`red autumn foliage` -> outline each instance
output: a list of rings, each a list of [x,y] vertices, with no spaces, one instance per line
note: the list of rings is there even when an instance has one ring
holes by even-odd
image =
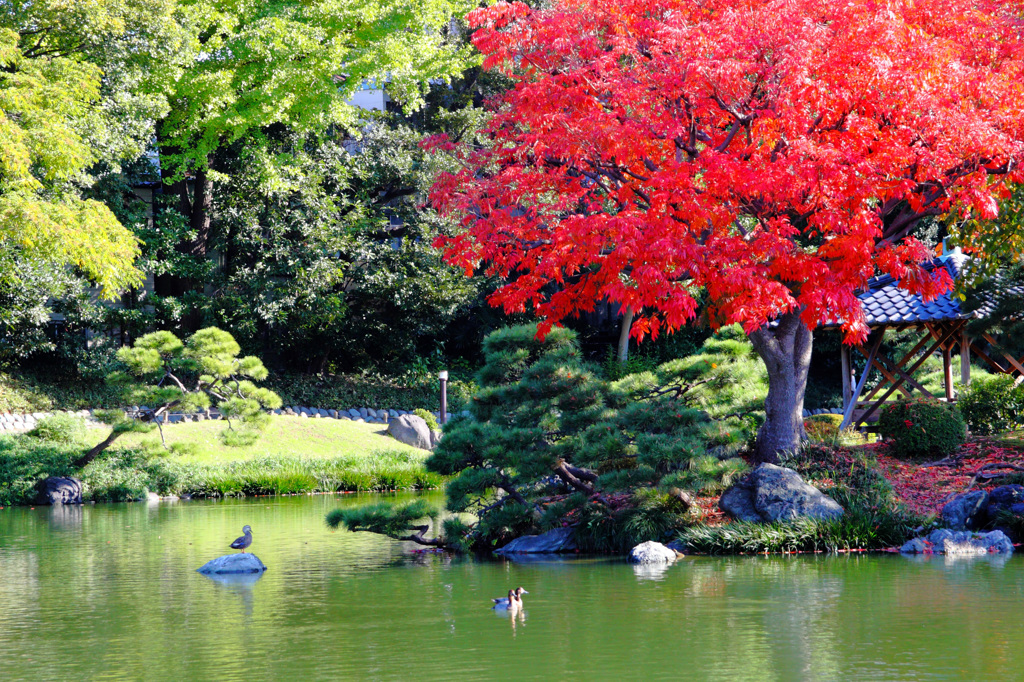
[[[749,333],[781,314],[797,311],[809,329],[826,320],[840,320],[849,340],[862,340],[868,333],[854,292],[879,271],[891,274],[909,289],[934,297],[951,285],[944,271],[931,274],[917,265],[931,255],[911,234],[921,218],[955,212],[991,219],[1009,180],[1024,180],[1016,161],[1024,151],[1022,20],[1019,0],[896,0],[889,2],[810,0],[554,0],[542,9],[504,2],[469,13],[474,45],[485,55],[484,67],[507,75],[515,87],[492,106],[491,147],[467,152],[465,169],[436,182],[431,200],[442,212],[463,218],[466,232],[439,240],[449,261],[471,271],[481,264],[510,280],[491,300],[511,312],[534,306],[547,325],[608,299],[638,311],[632,330],[636,338],[678,328],[696,315],[695,290],[707,291],[712,323],[741,322]]]

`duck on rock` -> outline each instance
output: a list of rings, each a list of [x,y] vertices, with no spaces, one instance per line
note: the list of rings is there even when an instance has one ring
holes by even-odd
[[[253,539],[251,527],[248,525],[243,526],[243,535],[232,542],[230,547],[234,549],[239,549],[243,553],[245,553],[245,549],[249,547],[252,543]]]

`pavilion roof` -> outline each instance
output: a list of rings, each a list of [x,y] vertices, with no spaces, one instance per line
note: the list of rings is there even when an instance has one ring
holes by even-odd
[[[894,277],[882,274],[869,280],[867,289],[856,296],[861,302],[867,325],[871,327],[891,325],[914,324],[965,319],[977,315],[964,313],[959,300],[950,291],[926,302],[922,297],[899,287]],[[937,258],[924,266],[926,269],[945,268],[954,282],[959,278],[968,259],[957,250]],[[839,325],[832,323],[822,326],[833,327]]]

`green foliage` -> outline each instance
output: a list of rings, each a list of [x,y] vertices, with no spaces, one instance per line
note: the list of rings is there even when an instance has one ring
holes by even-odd
[[[109,450],[83,468],[76,468],[73,463],[82,453],[82,445],[41,440],[27,435],[0,437],[0,506],[34,503],[37,481],[52,476],[74,476],[82,480],[85,500],[116,501],[144,499],[148,493],[210,497],[353,491],[384,491],[440,488],[443,478],[423,470],[420,460],[402,451],[378,451],[359,456],[304,458],[285,456],[260,457],[252,460],[202,463],[180,461],[187,453],[176,447],[171,455],[162,448],[135,447]]]
[[[427,425],[432,431],[436,431],[440,430],[440,426],[432,413],[424,409],[415,409],[412,413],[423,419],[427,424]]]
[[[967,387],[961,389],[958,399],[957,406],[972,433],[986,435],[1019,428],[1024,422],[1024,386],[1017,386],[1012,376],[1004,375],[985,380],[975,380]]]
[[[272,376],[267,383],[279,394],[287,405],[348,408],[366,406],[381,407],[406,410],[421,407],[431,410],[440,409],[437,376],[421,378],[409,376],[388,376],[370,373],[343,375],[298,375],[288,374]],[[454,377],[448,381],[448,402],[450,411],[462,410],[478,386],[471,381]]]
[[[427,500],[417,500],[400,505],[383,502],[350,509],[337,509],[327,514],[326,523],[331,528],[342,527],[350,531],[369,531],[395,537],[402,537],[408,533],[413,523],[424,518],[436,516],[437,511]]]
[[[760,365],[743,336],[731,328],[707,341],[696,356],[664,363],[653,370],[608,383],[584,362],[573,331],[556,327],[543,339],[538,338],[535,327],[528,325],[500,330],[488,336],[484,345],[485,363],[478,376],[481,388],[470,403],[471,419],[455,419],[445,428],[445,436],[427,462],[428,469],[452,478],[447,489],[448,510],[477,514],[474,543],[486,549],[568,517],[585,546],[609,551],[637,538],[649,539],[685,522],[668,491],[676,487],[708,495],[720,491],[747,468],[736,455],[752,437],[759,421],[753,412],[763,404],[766,384]],[[550,505],[544,510],[541,500],[571,492],[585,495],[586,504]],[[628,494],[627,502],[608,502],[605,494]],[[551,509],[562,510],[553,519]]]
[[[86,428],[85,421],[80,417],[59,413],[40,420],[36,425],[27,435],[41,440],[64,445],[79,445],[84,442],[86,435]]]
[[[257,386],[252,382],[266,379],[268,372],[260,360],[254,356],[238,357],[240,347],[230,334],[217,328],[206,328],[195,333],[184,344],[169,331],[153,332],[137,339],[133,346],[120,349],[116,355],[128,371],[111,374],[109,381],[127,385],[132,401],[148,407],[140,418],[146,421],[161,419],[171,408],[189,413],[216,406],[228,421],[229,429],[221,434],[226,445],[250,445],[267,422],[264,410],[281,407],[281,399],[272,391]],[[231,419],[241,422],[243,429],[239,431],[232,428]]]
[[[840,435],[839,427],[843,419],[843,415],[831,414],[822,414],[820,415],[813,415],[804,421],[804,426],[809,440],[813,443],[835,444],[838,440]]]
[[[902,544],[913,528],[904,516],[893,514],[882,515],[848,511],[845,515],[835,520],[800,519],[795,521],[764,523],[736,522],[719,526],[693,526],[683,529],[679,534],[679,540],[693,551],[712,554],[763,553],[810,551],[836,552],[853,549],[884,549]]]
[[[879,432],[883,438],[892,440],[891,451],[895,457],[909,457],[946,456],[956,451],[966,438],[966,425],[957,407],[936,401],[922,400],[901,400],[882,409],[878,424]]]

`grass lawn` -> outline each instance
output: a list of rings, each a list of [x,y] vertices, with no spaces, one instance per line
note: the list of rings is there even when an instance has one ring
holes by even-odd
[[[387,425],[330,419],[305,419],[289,416],[272,416],[269,425],[254,444],[242,447],[227,447],[219,440],[219,433],[228,427],[225,421],[219,420],[167,425],[163,429],[167,445],[186,444],[179,455],[170,455],[182,462],[213,463],[248,460],[265,457],[283,457],[304,459],[366,456],[379,451],[399,452],[427,456],[427,452],[401,443],[386,435]],[[114,449],[145,444],[159,445],[159,433],[155,431],[148,434],[127,434],[114,443]]]

